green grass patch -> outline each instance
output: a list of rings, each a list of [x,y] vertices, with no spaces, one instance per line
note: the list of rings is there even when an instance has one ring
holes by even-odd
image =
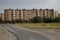
[[[31,28],[32,28],[43,29],[41,28],[46,29],[60,29],[60,23],[18,23],[20,24],[15,24],[22,27]]]

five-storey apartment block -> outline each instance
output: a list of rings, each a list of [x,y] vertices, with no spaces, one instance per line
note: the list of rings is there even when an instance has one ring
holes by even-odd
[[[38,14],[37,9],[23,9],[23,20],[27,21],[39,15],[37,15],[37,12]]]
[[[45,16],[46,18],[50,18],[54,17],[54,10],[52,9],[46,9],[44,10]]]
[[[15,20],[17,21],[21,19],[21,10],[17,9],[15,11]]]
[[[4,15],[5,21],[12,21],[13,19],[13,9],[5,9],[4,11]]]
[[[54,18],[58,17],[58,11],[54,11],[54,9],[38,9],[40,10],[36,9],[21,9],[23,10],[17,9],[4,9],[4,14],[0,14],[2,15],[0,18],[1,19],[5,21],[10,21],[8,22],[13,21],[18,21],[22,19],[22,20],[27,21],[35,17],[39,16],[41,18]]]
[[[42,18],[46,17],[45,16],[44,10],[42,9],[40,9],[39,12],[39,16]]]

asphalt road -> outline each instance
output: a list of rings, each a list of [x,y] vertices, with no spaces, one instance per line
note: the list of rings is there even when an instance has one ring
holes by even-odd
[[[45,36],[39,33],[37,33],[29,31],[19,28],[14,27],[10,24],[3,24],[1,25],[7,28],[9,28],[9,30],[16,34],[18,38],[18,40],[49,40],[48,37]]]

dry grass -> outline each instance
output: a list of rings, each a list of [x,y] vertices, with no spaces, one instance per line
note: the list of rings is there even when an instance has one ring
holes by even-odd
[[[16,25],[28,28],[35,28],[42,29],[40,28],[51,29],[60,29],[60,23],[18,23],[20,24],[16,24]]]

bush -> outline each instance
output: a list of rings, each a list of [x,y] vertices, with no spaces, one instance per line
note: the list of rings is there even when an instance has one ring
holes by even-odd
[[[55,23],[56,22],[60,23],[60,17],[56,17],[55,19]]]
[[[0,23],[4,23],[1,19],[0,22]]]
[[[30,21],[20,19],[18,20],[13,21],[15,20],[11,21],[9,21],[5,20],[5,21],[0,20],[0,23],[42,23],[40,22],[47,23],[54,23],[55,22],[60,23],[60,17],[52,18],[45,18],[35,17],[29,20]]]
[[[22,19],[18,19],[20,20],[16,20],[17,23],[22,23]]]
[[[40,23],[41,22],[41,18],[39,17],[35,17],[31,19],[28,21],[31,23]]]
[[[30,22],[33,23],[42,23],[40,22],[47,23],[51,23],[55,22],[55,19],[53,18],[45,18],[35,17],[32,19],[30,19]]]
[[[53,23],[54,22],[54,18],[44,18],[43,21],[45,23]]]

